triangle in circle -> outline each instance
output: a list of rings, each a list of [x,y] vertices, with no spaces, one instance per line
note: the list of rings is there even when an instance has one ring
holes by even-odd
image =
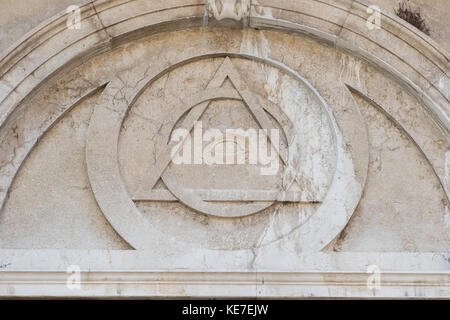
[[[216,72],[211,80],[208,84],[205,90],[213,88],[220,88],[224,83],[229,81],[237,91],[260,127],[267,130],[267,132],[274,128],[270,119],[263,108],[258,103],[245,83],[241,78],[238,72],[233,65],[229,57],[226,57],[221,65]],[[134,194],[133,199],[150,191],[151,193],[154,187],[161,178],[161,176],[171,161],[171,148],[169,145],[157,156],[158,160],[155,167],[150,172],[143,180],[138,187]],[[201,106],[201,112],[198,112],[200,105],[198,105],[196,111],[199,114],[193,118],[192,125],[198,120],[209,105],[209,101]],[[284,164],[287,164],[286,156],[281,154],[278,152],[279,157]],[[186,117],[193,113],[193,109],[191,109]],[[270,137],[266,135],[267,138],[270,142]]]

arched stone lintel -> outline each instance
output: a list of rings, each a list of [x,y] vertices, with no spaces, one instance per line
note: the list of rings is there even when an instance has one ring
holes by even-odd
[[[411,88],[427,108],[430,115],[446,133],[450,129],[448,96],[449,78],[449,55],[429,37],[419,32],[400,19],[381,12],[381,29],[371,32],[364,30],[367,4],[357,0],[324,1],[312,0],[301,0],[294,2],[261,0],[252,2],[249,15],[249,26],[253,28],[267,28],[309,35],[332,44],[337,48],[359,56],[392,74],[407,87]],[[193,0],[153,1],[144,5],[143,1],[115,0],[97,0],[80,7],[82,28],[78,30],[70,30],[66,27],[67,13],[64,12],[48,20],[31,31],[15,44],[0,60],[0,128],[4,127],[17,108],[32,92],[65,66],[73,66],[82,63],[87,58],[111,49],[118,44],[155,33],[183,28],[202,27],[206,8],[203,0]]]

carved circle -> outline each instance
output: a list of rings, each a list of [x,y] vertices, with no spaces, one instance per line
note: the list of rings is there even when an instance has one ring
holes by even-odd
[[[91,119],[87,140],[86,155],[89,177],[94,194],[101,208],[108,220],[120,235],[134,247],[138,249],[145,249],[159,244],[163,238],[163,231],[156,228],[144,217],[132,200],[122,181],[117,160],[117,144],[122,122],[130,106],[126,101],[135,101],[137,96],[155,79],[165,72],[165,67],[155,67],[147,78],[143,85],[131,92],[125,93],[127,99],[117,99],[117,87],[115,81],[110,82],[103,93]],[[301,241],[304,250],[319,250],[329,243],[343,228],[352,214],[360,198],[362,187],[355,177],[351,153],[344,151],[352,145],[351,136],[345,143],[338,125],[326,103],[309,83],[294,71],[275,61],[252,56],[233,53],[214,53],[210,56],[230,56],[259,61],[279,68],[307,85],[322,103],[328,115],[333,132],[337,152],[336,171],[329,189],[322,204],[306,222],[291,232]],[[210,57],[206,55],[201,57],[181,57],[170,69],[183,65],[195,60]]]

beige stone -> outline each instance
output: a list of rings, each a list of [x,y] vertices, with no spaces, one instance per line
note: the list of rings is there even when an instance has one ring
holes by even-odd
[[[28,10],[18,8],[17,16],[32,25],[54,16],[31,31],[4,18],[4,29],[24,36],[0,56],[0,296],[175,297],[395,297],[450,297],[449,269],[450,227],[448,204],[450,158],[448,84],[449,59],[444,47],[445,30],[426,36],[392,14],[383,1],[375,2],[382,8],[380,29],[367,30],[368,4],[351,0],[243,1],[222,0],[220,7],[216,1],[141,1],[105,0],[80,3],[80,29],[67,28],[68,13],[41,13],[31,19]],[[73,265],[81,267],[83,291],[71,291],[65,286],[66,268]],[[381,289],[375,291],[367,286],[371,265],[381,270]],[[446,29],[436,22],[438,8],[423,7],[435,30]],[[189,162],[174,160],[190,150]],[[96,279],[108,279],[109,287],[99,284]],[[38,275],[46,282],[36,285]]]

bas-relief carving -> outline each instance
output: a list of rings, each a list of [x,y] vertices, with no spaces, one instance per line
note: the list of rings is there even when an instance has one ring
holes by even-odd
[[[168,190],[156,189],[156,195],[167,193],[179,184],[201,189],[210,197],[221,197],[218,205],[207,207],[181,196],[181,201],[188,206],[184,208],[174,204],[159,204],[137,201],[138,208],[146,212],[153,225],[160,225],[159,229],[175,229],[177,219],[184,219],[178,232],[172,232],[175,238],[180,233],[192,233],[189,238],[200,246],[210,246],[227,248],[227,243],[249,243],[243,246],[256,246],[263,231],[272,218],[278,221],[279,234],[274,239],[292,231],[311,215],[320,204],[325,195],[333,174],[335,157],[329,120],[318,102],[311,96],[309,105],[305,106],[310,112],[289,110],[285,104],[282,109],[277,105],[260,97],[250,102],[255,104],[255,114],[262,105],[267,111],[258,115],[267,117],[260,122],[268,122],[272,113],[274,119],[267,126],[283,123],[290,145],[285,151],[285,162],[292,166],[296,165],[299,172],[285,168],[276,176],[264,177],[247,165],[223,166],[204,166],[200,169],[187,165],[172,165],[167,169],[175,173]],[[173,125],[186,109],[177,110],[178,100],[174,107],[168,107],[164,100],[178,95],[180,83],[187,83],[181,102],[187,103],[191,94],[201,88],[217,84],[234,94],[239,94],[232,83],[238,83],[244,98],[255,93],[244,87],[235,64],[243,74],[252,74],[252,80],[264,79],[264,69],[278,73],[278,69],[247,59],[216,58],[199,60],[173,70],[151,85],[143,95],[129,111],[119,143],[119,159],[128,190],[136,190],[143,178],[135,174],[135,168],[142,168],[141,173],[144,177],[158,161],[157,154],[163,154]],[[259,127],[257,119],[242,101],[211,101],[200,118],[206,129],[210,126],[221,128],[238,128]],[[144,146],[136,141],[136,127],[146,132],[141,141],[151,141],[153,133],[165,144],[153,143]],[[291,78],[293,87],[287,90],[305,91],[305,95],[311,95],[307,88],[296,80]],[[158,120],[157,114],[162,110],[166,113],[168,108],[173,111],[171,121]],[[147,184],[141,196],[134,195],[134,199],[141,200],[149,199],[151,184]],[[249,200],[256,204],[249,208],[257,212],[252,216],[244,217],[241,210],[247,210]],[[307,144],[307,136],[323,141],[322,145]],[[238,217],[236,221],[213,218],[220,215]],[[314,128],[308,128],[309,122],[324,123]],[[303,188],[298,191],[292,191],[295,178],[298,188]],[[193,208],[210,216],[200,215],[189,208]],[[316,161],[308,154],[315,154],[322,163]],[[220,211],[223,205],[230,212],[225,214]],[[187,115],[182,122],[193,124]],[[131,158],[126,155],[140,153],[139,157]],[[270,236],[265,238],[264,242],[272,241]],[[220,81],[211,82],[210,76]],[[310,170],[316,165],[315,174]],[[283,180],[281,174],[289,175]],[[268,208],[278,199],[274,207]],[[296,123],[295,129],[290,119]],[[296,149],[301,150],[302,160],[299,153]],[[157,173],[153,181],[160,177]],[[218,235],[211,239],[210,234]],[[300,130],[293,136],[294,130]],[[159,91],[162,86],[164,91]]]
[[[248,114],[253,121],[240,121],[239,125],[231,122],[226,129],[233,128],[237,130],[247,131],[250,124],[245,122],[253,122],[253,126],[266,130],[263,139],[270,140],[272,130],[276,130],[280,127],[285,139],[277,149],[272,148],[283,168],[279,170],[279,164],[273,168],[277,173],[261,174],[262,168],[252,168],[244,163],[231,166],[220,164],[203,164],[203,170],[198,170],[190,164],[182,166],[172,163],[173,155],[183,146],[183,142],[172,140],[162,135],[158,136],[157,143],[161,151],[149,158],[156,160],[132,196],[134,200],[179,200],[193,209],[206,214],[224,217],[240,217],[258,212],[277,202],[304,203],[321,203],[321,197],[314,193],[326,193],[325,187],[319,188],[316,181],[304,181],[305,177],[299,173],[299,166],[304,164],[299,161],[300,155],[300,136],[298,125],[294,125],[283,109],[246,88],[245,83],[229,58],[227,56],[204,90],[190,97],[181,99],[184,106],[168,108],[172,111],[162,121],[155,117],[151,120],[164,124],[168,123],[173,126],[171,132],[173,132],[175,125],[185,115],[177,129],[182,128],[192,132],[195,122],[203,122],[208,109],[226,109],[230,99],[244,102]],[[221,122],[221,127],[226,127],[227,118],[239,118],[237,108],[228,108],[228,114],[224,114],[222,110],[212,110],[207,122]],[[160,178],[170,190],[152,189]],[[201,190],[183,187],[185,183],[202,186]],[[210,106],[216,100],[227,100],[222,105]],[[227,79],[233,88],[220,88]],[[323,170],[319,166],[315,175],[317,180]],[[234,185],[242,185],[241,189],[226,189]],[[244,151],[247,146],[245,139],[241,147]],[[231,204],[234,202],[247,203],[240,206]],[[183,181],[179,181],[183,174],[187,176]],[[243,134],[243,139],[252,137]],[[214,185],[223,185],[218,190]],[[296,186],[304,190],[293,190]],[[270,115],[276,120],[271,122]],[[272,146],[274,141],[268,141]],[[166,144],[167,139],[172,142]]]
[[[10,188],[10,195],[0,216],[0,247],[5,248],[64,249],[68,248],[79,249],[92,249],[101,248],[122,250],[130,248],[106,222],[103,215],[96,202],[89,185],[84,158],[85,154],[86,134],[90,117],[99,94],[97,93],[74,107],[71,111],[42,136],[39,143],[27,159],[16,177],[14,186]],[[23,152],[18,147],[17,153]],[[18,133],[22,129],[19,124]]]
[[[321,47],[324,57],[317,57],[323,64],[316,62],[308,66],[295,64],[295,59],[284,51],[276,48],[276,34],[248,31],[234,31],[231,36],[239,37],[244,33],[254,33],[263,37],[272,50],[265,53],[256,49],[258,55],[250,60],[248,51],[252,43],[240,44],[240,48],[227,47],[229,54],[223,53],[222,48],[211,52],[212,56],[205,59],[186,53],[189,61],[174,68],[153,82],[151,74],[158,74],[183,59],[172,56],[170,63],[154,70],[140,66],[135,68],[148,71],[144,74],[137,72],[124,75],[122,71],[109,71],[111,79],[120,74],[120,81],[111,80],[99,98],[94,113],[89,122],[88,157],[87,161],[92,188],[101,209],[113,227],[124,239],[137,249],[170,243],[173,248],[182,246],[182,242],[190,238],[197,248],[212,249],[242,249],[266,245],[275,242],[289,253],[291,245],[297,250],[321,250],[342,231],[360,198],[365,179],[363,171],[358,178],[358,161],[364,158],[364,132],[350,125],[355,118],[360,123],[368,121],[358,117],[359,103],[355,103],[349,91],[341,89],[338,94],[332,89],[324,89],[320,75],[313,76],[315,66],[326,68],[327,49]],[[175,105],[174,109],[187,107],[185,102],[204,88],[225,61],[230,61],[239,74],[244,77],[250,91],[255,91],[271,102],[265,104],[278,106],[293,123],[304,121],[297,129],[305,139],[299,139],[300,155],[306,155],[303,176],[309,178],[298,185],[306,190],[314,191],[308,201],[320,202],[312,205],[297,203],[286,204],[280,203],[245,217],[216,217],[205,209],[207,215],[189,209],[189,205],[170,202],[149,203],[145,201],[132,202],[133,192],[148,169],[144,167],[156,160],[162,144],[155,143],[153,130],[159,128],[158,113],[169,105]],[[218,100],[211,103],[217,106],[205,110],[205,119],[214,122],[215,110],[228,110],[230,103],[235,109],[242,108],[242,119],[249,115],[248,124],[258,125],[243,101]],[[303,85],[300,78],[295,79],[291,72],[293,64],[323,93],[323,98],[315,94],[314,88]],[[223,93],[227,91],[232,98],[243,98],[232,78],[223,84]],[[261,91],[261,83],[270,84],[275,77],[276,93]],[[150,82],[133,106],[129,104],[136,96],[137,87],[143,86]],[[92,181],[92,177],[104,170],[114,174]],[[168,132],[176,119],[169,118],[161,132]],[[282,52],[285,70],[280,70],[278,57]],[[139,216],[139,220],[132,224],[127,212]],[[107,210],[116,211],[125,203],[123,210],[108,217]],[[262,61],[261,53],[270,55],[269,63]],[[101,105],[113,95],[114,99],[112,105]],[[116,135],[111,135],[107,124],[112,124]],[[174,170],[183,183],[183,171]],[[326,199],[331,197],[336,203],[328,206]],[[241,48],[247,48],[245,54],[239,58]],[[6,206],[3,215],[10,213],[11,207]],[[318,168],[325,168],[323,173],[311,171]],[[120,168],[115,167],[116,163],[110,161],[119,159]],[[312,110],[323,110],[313,115],[308,114]],[[154,150],[141,150],[154,144]],[[219,118],[227,119],[227,115],[218,113]],[[198,35],[186,32],[194,40]],[[314,134],[314,128],[320,128],[321,132]],[[212,32],[208,37],[215,39],[216,35]],[[300,48],[304,40],[297,39]],[[316,121],[320,125],[307,127]],[[185,175],[184,182],[189,181],[189,175]],[[332,112],[326,111],[325,106],[332,108]],[[319,45],[315,44],[313,48],[319,51]],[[312,179],[322,176],[318,182]],[[130,230],[124,230],[125,225],[129,226]],[[110,197],[117,192],[118,197]],[[342,212],[337,211],[341,204]],[[360,167],[365,168],[362,160]],[[111,136],[102,136],[106,132]],[[168,235],[172,238],[166,242]],[[221,57],[214,56],[219,52]]]
[[[448,253],[449,244],[448,183],[448,148],[448,55],[437,44],[398,19],[382,13],[382,27],[376,32],[366,32],[366,5],[358,1],[251,1],[251,15],[245,1],[220,0],[214,1],[112,1],[91,1],[81,8],[83,28],[78,33],[65,29],[65,16],[58,17],[36,29],[0,62],[3,75],[0,81],[0,188],[0,296],[84,296],[167,296],[360,297],[448,297]],[[177,184],[158,180],[155,195],[148,188],[135,192],[161,154],[173,127],[179,126],[184,118],[168,111],[186,108],[188,100],[201,96],[227,57],[251,93],[250,99],[230,76],[220,87],[207,89],[223,99],[212,99],[201,117],[205,127],[262,127],[250,108],[255,96],[273,126],[287,132],[289,119],[299,136],[298,149],[290,153],[289,134],[282,134],[286,156],[298,154],[302,164],[292,197],[281,199],[271,186],[280,177],[258,181],[258,187],[266,187],[271,193],[262,195],[249,181],[226,179],[194,179],[213,176],[202,167],[190,171],[188,166],[166,166]],[[68,291],[65,286],[67,264],[79,264],[83,270],[82,291]],[[366,266],[380,265],[382,283],[379,292],[367,288]],[[171,193],[178,188],[195,190],[199,200],[189,206],[185,197]],[[249,199],[275,203],[264,209],[245,212]],[[222,210],[223,217],[197,203],[213,203],[215,209],[234,204],[239,210]],[[285,31],[231,30],[238,26]],[[66,249],[124,249],[128,250],[33,250],[37,248]],[[241,173],[223,170],[220,176],[233,177]],[[309,34],[332,45],[327,47],[309,38]],[[5,250],[1,248],[27,248],[32,250]],[[231,191],[224,194],[215,192],[220,188]],[[170,32],[203,26],[208,28]],[[136,278],[135,269],[145,270]]]
[[[370,146],[368,180],[363,197],[349,224],[342,232],[336,244],[334,249],[340,251],[406,251],[410,252],[447,251],[450,241],[450,230],[445,211],[448,204],[448,198],[432,167],[424,156],[422,152],[404,129],[388,117],[385,112],[363,97],[354,94],[368,128],[369,144]],[[410,177],[415,183],[404,183],[404,177]],[[404,229],[408,230],[414,237],[405,236]],[[390,227],[382,227],[389,220]]]
[[[326,126],[330,127],[328,138],[323,137],[324,141],[333,139],[335,146],[330,142],[317,146],[319,153],[321,148],[336,150],[335,160],[319,159],[310,158],[317,174],[309,173],[312,181],[305,180],[309,175],[299,176],[294,170],[308,162],[309,155],[305,154],[300,162],[299,140],[305,140],[306,136],[302,136],[296,133],[297,123],[290,129],[285,129],[287,142],[288,158],[280,151],[280,160],[288,167],[277,186],[272,186],[272,192],[276,191],[273,200],[284,202],[283,197],[296,196],[290,189],[295,179],[300,190],[299,199],[303,198],[307,200],[314,188],[308,189],[310,185],[318,184],[312,180],[321,178],[322,164],[336,162],[336,173],[329,172],[330,191],[322,190],[328,186],[322,183],[318,191],[324,195],[323,205],[317,204],[318,209],[313,215],[315,219],[300,219],[304,210],[300,207],[297,211],[299,222],[291,227],[290,233],[294,232],[306,250],[316,250],[328,244],[349,218],[359,198],[362,188],[356,180],[350,154],[344,150],[342,137],[335,120],[325,103],[310,87],[309,92],[304,99],[307,103],[306,110],[319,102],[319,110],[325,117],[316,129],[326,132]],[[144,218],[133,203],[122,182],[117,165],[116,145],[120,128],[120,118],[126,115],[129,107],[127,101],[133,101],[141,86],[128,91],[117,91],[118,83],[111,82],[102,94],[102,100],[94,112],[89,129],[87,152],[87,164],[92,188],[100,206],[110,222],[129,243],[138,248],[145,248],[152,245],[156,234],[164,234],[166,226],[158,227],[162,222],[153,220],[155,215]],[[155,167],[161,166],[153,175],[152,167],[149,168],[150,182],[146,187],[148,193],[163,171],[163,181],[173,195],[189,207],[209,215],[227,217],[245,216],[271,206],[271,202],[259,201],[249,207],[245,205],[222,205],[227,211],[220,212],[222,204],[209,205],[192,192],[186,192],[180,184],[176,182],[177,177],[170,175],[172,168],[166,168],[170,158],[165,161],[157,161],[162,157],[168,157],[167,146],[147,158],[155,160]],[[224,60],[210,84],[214,87],[221,84],[226,77],[230,77],[230,83],[241,96],[257,123],[265,129],[273,125],[262,108],[256,108],[263,100],[257,101],[234,68],[230,58],[223,54]],[[208,104],[204,104],[188,111],[180,126],[191,129],[195,120],[199,119]],[[297,122],[302,116],[287,106],[263,107],[266,111],[271,109],[285,111],[290,121]],[[193,103],[198,104],[214,96],[199,97],[195,95],[194,101],[181,97],[181,101],[187,104],[187,108]],[[199,58],[180,55],[177,59],[179,65],[184,65]],[[229,185],[239,185],[241,178],[238,173],[234,177],[230,174],[226,180]],[[260,244],[269,240],[263,233],[263,237],[255,243],[243,244],[242,249]],[[328,224],[323,225],[331,207],[336,209],[335,214]],[[111,205],[111,198],[122,199],[121,209]],[[184,167],[185,171],[175,171],[182,177],[196,168]],[[237,237],[236,230],[231,229],[229,234],[222,233],[223,238]],[[140,82],[142,87],[154,79],[150,75]],[[191,238],[191,246],[205,246],[201,242]],[[258,60],[257,57],[234,55],[235,58]],[[184,113],[175,109],[173,123]],[[164,69],[154,68],[153,75],[165,73]],[[300,232],[302,228],[319,230],[322,232]],[[346,143],[357,149],[353,144],[352,137],[348,135]],[[269,215],[275,215],[284,209],[276,207]],[[305,81],[293,72],[290,76],[296,78],[300,82]],[[169,239],[179,238],[179,232],[174,232]],[[217,91],[219,98],[224,96],[225,90]],[[314,197],[313,191],[311,201],[320,202],[320,198]],[[205,229],[200,226],[196,233],[203,234]],[[124,219],[128,221],[135,220],[133,224],[123,224]],[[342,192],[346,187],[353,191],[346,194]],[[218,245],[223,249],[227,248],[226,242]],[[327,164],[324,171],[329,170],[333,165]],[[165,111],[172,110],[170,106],[164,105]],[[217,224],[227,225],[231,222],[223,221]],[[234,98],[232,93],[228,93],[227,99]],[[168,141],[163,133],[161,141]],[[278,240],[284,235],[280,234],[273,240]],[[289,75],[290,71],[286,69],[282,71]],[[145,199],[145,195],[139,195],[139,199]],[[174,126],[169,122],[169,131]],[[204,179],[200,174],[195,179]],[[282,188],[277,193],[276,187]],[[142,192],[137,185],[137,191]],[[114,104],[114,108],[107,107]]]

